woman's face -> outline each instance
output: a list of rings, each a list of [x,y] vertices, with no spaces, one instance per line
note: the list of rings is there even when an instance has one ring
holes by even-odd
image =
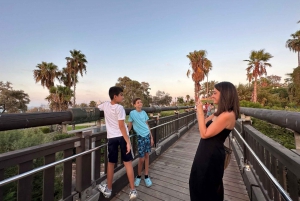
[[[218,104],[219,102],[220,96],[220,92],[215,88],[214,88],[212,96],[212,98],[214,102],[214,104]]]

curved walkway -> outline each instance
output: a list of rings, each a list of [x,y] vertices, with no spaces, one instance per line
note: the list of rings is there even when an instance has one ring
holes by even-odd
[[[150,174],[153,184],[150,188],[147,188],[142,180],[140,185],[137,189],[139,195],[137,200],[150,201],[186,201],[190,200],[189,195],[189,176],[192,163],[200,139],[199,135],[198,126],[197,124],[192,128],[156,160],[150,165]],[[230,164],[226,170],[223,179],[225,194],[224,199],[228,201],[249,201],[249,198],[237,164],[233,154]],[[129,189],[127,186],[113,198],[112,201],[128,201],[129,197],[128,198]]]

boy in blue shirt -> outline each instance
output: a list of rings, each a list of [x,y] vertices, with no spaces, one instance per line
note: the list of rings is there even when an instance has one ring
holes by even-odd
[[[145,111],[142,110],[142,106],[143,106],[142,102],[140,98],[136,98],[133,100],[133,104],[136,110],[132,110],[129,115],[128,124],[128,129],[131,130],[132,126],[137,134],[138,138],[138,148],[139,156],[138,171],[138,175],[135,179],[134,185],[139,186],[141,179],[141,174],[144,162],[145,162],[145,167],[144,174],[145,178],[144,180],[147,187],[150,187],[152,184],[152,182],[148,174],[149,174],[149,154],[151,151],[151,147],[154,143],[150,128],[147,121],[149,119],[148,116]]]

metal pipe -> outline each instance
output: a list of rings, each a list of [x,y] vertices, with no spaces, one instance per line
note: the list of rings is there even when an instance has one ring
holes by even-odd
[[[256,108],[249,108],[241,107],[240,109],[240,113],[243,114],[257,118],[268,122],[286,128],[288,128],[299,133],[300,133],[300,113],[298,112],[294,112],[279,110],[260,109]]]
[[[258,163],[260,165],[267,175],[271,180],[284,199],[289,201],[293,201],[281,186],[270,172],[260,160],[253,150],[251,148],[244,139],[235,127],[234,129],[239,136],[242,141],[250,152],[254,157]]]

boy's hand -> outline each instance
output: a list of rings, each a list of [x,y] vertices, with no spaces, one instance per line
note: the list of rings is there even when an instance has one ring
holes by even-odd
[[[152,137],[151,138],[151,148],[154,144],[154,141]]]
[[[127,150],[126,154],[130,153],[131,149],[131,147],[130,143],[127,143],[126,146]]]

